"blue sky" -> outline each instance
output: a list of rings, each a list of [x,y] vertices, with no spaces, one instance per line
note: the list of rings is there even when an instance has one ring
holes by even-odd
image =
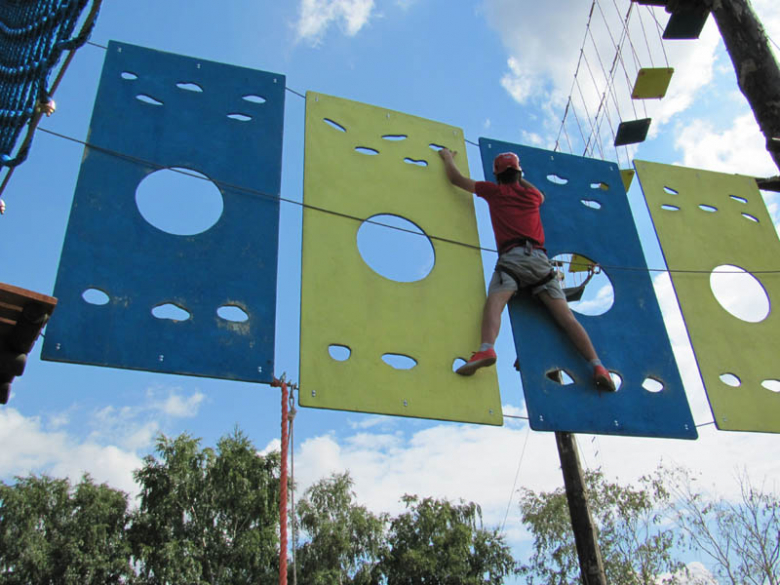
[[[574,0],[550,3],[485,0],[457,3],[440,0],[297,0],[289,3],[236,0],[226,3],[138,0],[105,3],[91,40],[100,45],[116,40],[189,56],[282,73],[289,88],[301,93],[311,90],[381,106],[464,128],[466,139],[476,142],[480,136],[552,149],[555,143],[584,35],[590,3]],[[0,478],[33,472],[78,478],[82,472],[133,493],[132,471],[152,447],[155,434],[188,432],[211,444],[238,424],[262,450],[279,446],[279,392],[267,386],[42,362],[37,345],[25,374],[14,382],[12,400],[0,410]],[[552,490],[562,483],[552,434],[530,432],[523,420],[509,419],[503,429],[305,409],[300,409],[295,422],[295,473],[301,489],[332,471],[351,470],[359,499],[374,509],[397,512],[404,492],[478,501],[490,526],[503,523],[513,486]],[[711,18],[700,40],[665,44],[667,60],[677,70],[666,99],[646,105],[654,121],[649,140],[637,148],[605,151],[605,156],[626,166],[630,157],[760,177],[776,174],[747,105],[736,86],[733,70]],[[83,148],[76,143],[39,131],[28,161],[17,170],[3,197],[9,207],[0,221],[4,247],[0,281],[51,294]],[[718,432],[710,425],[701,427],[698,442],[580,436],[583,464],[603,467],[607,474],[627,482],[653,470],[660,461],[680,463],[696,469],[723,494],[736,492],[735,471],[744,466],[756,480],[778,481],[780,462],[765,455],[778,450],[774,435]],[[277,321],[276,373],[297,381],[301,228],[301,207],[282,203]],[[92,45],[80,49],[55,97],[59,109],[40,126],[80,140],[85,140],[105,51]],[[654,278],[697,425],[712,420],[667,276]],[[304,99],[286,92],[282,196],[297,202],[302,198]],[[498,369],[505,414],[525,414],[507,319],[498,342]],[[600,3],[605,16],[592,19],[593,44],[606,60],[614,55],[609,34],[618,34],[615,5],[625,14],[627,0]],[[628,194],[649,266],[663,265],[637,182]],[[772,0],[752,2],[772,38],[780,43],[780,7]],[[664,63],[660,42],[650,34],[648,54],[640,31],[633,30],[637,57],[644,65]],[[519,556],[527,545],[514,502],[506,522],[506,531]],[[482,246],[494,247],[486,206],[476,202]],[[466,147],[472,176],[482,179],[478,148]],[[584,99],[593,110],[598,95],[583,72]],[[777,226],[780,197],[764,194]],[[483,257],[487,278],[496,258],[487,252]],[[632,105],[618,96],[620,111],[631,117]],[[592,286],[590,304],[599,305],[600,286]],[[662,24],[668,17],[658,8],[655,14]],[[590,63],[598,70],[594,47]]]

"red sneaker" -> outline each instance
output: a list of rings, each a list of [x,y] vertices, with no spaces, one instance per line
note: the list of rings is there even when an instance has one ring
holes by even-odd
[[[491,366],[495,364],[497,357],[493,348],[486,350],[473,353],[468,362],[456,370],[456,373],[463,376],[469,376],[474,375],[475,371],[483,367]]]
[[[616,388],[614,382],[609,374],[608,370],[604,367],[600,365],[596,365],[594,368],[593,377],[593,382],[599,389],[610,392],[615,392]]]

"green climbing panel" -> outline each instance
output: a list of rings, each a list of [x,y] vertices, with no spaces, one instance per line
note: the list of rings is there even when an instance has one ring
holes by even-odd
[[[671,276],[717,426],[723,430],[780,432],[780,366],[777,359],[777,349],[780,345],[780,312],[771,308],[780,306],[780,277],[767,271],[780,271],[780,243],[774,226],[753,178],[640,161],[634,162]],[[770,310],[767,316],[758,322],[745,321],[726,309],[716,297],[711,284],[712,272],[728,270],[724,266],[740,267],[759,281],[768,298]],[[732,294],[739,297],[745,290],[732,290]],[[675,272],[675,269],[699,272]]]
[[[436,239],[463,242],[476,248],[479,244],[473,197],[448,183],[436,146],[446,146],[461,153],[456,159],[464,175],[468,173],[462,129],[365,104],[310,92],[306,99],[305,165],[301,297],[300,402],[302,406],[500,425],[503,420],[495,370],[489,367],[466,379],[452,372],[456,358],[468,358],[479,341],[479,326],[485,291],[480,250]],[[363,220],[379,215],[394,215],[412,222],[431,238],[436,261],[426,277],[412,282],[398,282],[378,274],[364,260],[356,243]],[[397,369],[391,356],[404,356],[411,369]],[[387,249],[384,254],[391,257],[395,250]],[[313,208],[332,210],[328,214]]]

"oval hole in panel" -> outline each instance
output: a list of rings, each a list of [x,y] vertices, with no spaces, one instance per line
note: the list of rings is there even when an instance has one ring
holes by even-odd
[[[361,225],[357,234],[357,245],[361,256],[369,267],[383,277],[399,282],[412,282],[424,279],[433,269],[435,261],[435,253],[431,241],[419,227],[405,219],[395,215],[381,214],[370,218]],[[388,254],[389,249],[392,253]]]
[[[408,356],[400,354],[387,353],[382,356],[382,359],[385,363],[398,370],[409,370],[415,367],[418,362],[414,359]]]
[[[562,185],[564,185],[568,183],[568,179],[567,179],[556,174],[550,174],[546,176],[547,180],[555,184]]]
[[[760,223],[759,222],[758,218],[757,218],[752,215],[745,213],[740,214],[745,218],[753,222],[758,223]]]
[[[359,146],[360,147],[355,147],[355,151],[359,153],[372,156],[380,154],[379,153],[379,151],[375,149],[369,147],[365,147]]]
[[[667,186],[664,186],[664,190],[667,194],[678,195],[679,193],[678,191]]]
[[[435,151],[439,151],[443,149],[445,147],[444,146],[437,144],[433,143],[430,143],[428,147]]]
[[[402,141],[408,138],[408,136],[406,135],[401,135],[390,134],[386,135],[381,136],[384,140],[393,141]]]
[[[701,204],[697,207],[702,210],[706,212],[713,213],[718,211],[719,210],[715,207],[710,205],[705,204]]]
[[[191,314],[185,309],[173,303],[165,303],[154,307],[151,312],[154,317],[158,319],[168,319],[176,322],[185,321],[191,318]]]
[[[720,375],[719,377],[722,382],[727,385],[733,387],[738,387],[742,384],[740,378],[733,374],[728,372]]]
[[[660,208],[666,211],[679,211],[680,209],[679,207],[672,205],[667,204],[663,204]]]
[[[614,288],[606,272],[602,268],[597,275],[596,273],[585,287],[579,300],[572,299],[568,301],[571,310],[583,315],[595,316],[607,313],[612,307],[614,303]],[[563,274],[563,279],[559,282],[569,298],[576,288],[581,286],[587,277],[587,265],[596,264],[593,260],[583,256],[569,253],[555,255],[551,260],[554,266],[559,266],[558,270]]]
[[[663,384],[658,380],[651,377],[646,377],[642,384],[642,388],[647,391],[652,393],[656,393],[661,392],[664,388]]]
[[[601,209],[602,205],[598,201],[587,199],[582,199],[581,202],[584,205],[589,208],[599,210],[597,209]]]
[[[187,169],[172,168],[156,171],[148,175],[139,183],[136,193],[136,205],[143,218],[153,226],[165,232],[175,235],[194,235],[206,231],[218,221],[223,211],[223,199],[221,193],[214,183],[200,173]]]
[[[463,358],[456,358],[453,362],[452,367],[452,371],[455,372],[462,366],[466,364],[468,362]]]
[[[780,393],[780,380],[774,379],[769,379],[762,381],[761,386],[770,391],[776,393]]]
[[[337,344],[331,344],[328,348],[329,354],[331,358],[337,361],[346,361],[351,355],[351,350],[348,346]]]
[[[603,182],[595,182],[590,184],[590,189],[595,189],[608,190],[609,188],[608,184],[607,184]]]
[[[621,376],[615,372],[610,371],[609,374],[615,386],[615,392],[619,391],[622,385],[623,380]]]
[[[403,160],[408,164],[411,164],[417,166],[423,167],[427,167],[428,166],[428,162],[426,160],[422,159],[418,160],[407,157]]]
[[[328,118],[323,118],[323,120],[328,126],[341,132],[346,132],[346,128],[334,121]]]
[[[254,94],[250,94],[242,96],[242,99],[249,102],[258,104],[262,104],[266,102],[267,101],[264,97]]]
[[[547,372],[546,377],[554,382],[564,386],[570,385],[574,383],[573,379],[565,370],[561,369],[555,369]]]
[[[735,195],[730,195],[730,197],[731,199],[743,204],[747,204],[747,200],[746,198]]]
[[[121,74],[121,78],[127,80],[133,80],[138,79],[138,75],[132,72],[128,71],[123,71]]]
[[[82,297],[84,301],[90,304],[95,305],[104,305],[109,302],[110,298],[104,291],[94,288],[89,288],[82,293]]]
[[[163,102],[153,97],[146,94],[136,94],[136,99],[144,103],[157,106],[162,106]]]
[[[244,122],[251,121],[252,117],[245,114],[239,113],[232,113],[227,115],[228,118],[239,121]]]
[[[249,315],[241,308],[236,305],[229,304],[218,307],[217,311],[217,315],[221,318],[230,322],[241,323],[248,321]]]
[[[199,85],[193,82],[180,82],[175,85],[180,89],[198,93],[203,93],[203,88]]]
[[[714,269],[710,276],[710,283],[711,289],[718,303],[731,315],[743,321],[754,323],[762,321],[768,316],[770,308],[769,298],[763,286],[754,276],[739,267],[731,265],[720,265]]]

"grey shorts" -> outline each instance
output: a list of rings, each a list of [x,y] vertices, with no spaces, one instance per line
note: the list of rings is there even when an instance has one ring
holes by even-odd
[[[501,262],[512,266],[523,287],[527,287],[544,279],[552,271],[552,266],[545,252],[539,249],[532,249],[530,254],[526,254],[526,247],[518,246],[508,251],[500,257]],[[514,278],[503,272],[495,270],[489,285],[488,294],[505,291],[518,291],[518,285]],[[554,299],[565,299],[565,295],[556,277],[543,284],[530,289],[533,296],[545,291]]]

